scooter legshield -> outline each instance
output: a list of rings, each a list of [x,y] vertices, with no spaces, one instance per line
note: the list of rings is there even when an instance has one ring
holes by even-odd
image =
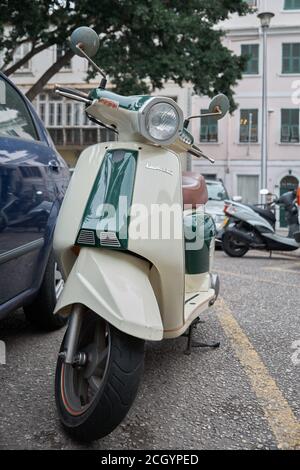
[[[96,313],[118,329],[130,335],[147,340],[160,341],[163,337],[163,327],[160,313],[156,298],[149,280],[149,263],[127,253],[89,248],[82,248],[69,276],[63,291],[56,306],[55,313],[69,315],[71,305],[78,303],[82,304]]]

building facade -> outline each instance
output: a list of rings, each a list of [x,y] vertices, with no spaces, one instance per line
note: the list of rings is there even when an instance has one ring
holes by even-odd
[[[87,70],[87,62],[79,57],[75,56],[71,60],[64,68],[49,81],[42,93],[37,96],[33,103],[49,132],[60,153],[65,159],[70,167],[74,167],[80,153],[85,147],[98,141],[109,140],[115,138],[110,132],[100,128],[88,120],[83,112],[84,106],[80,103],[65,99],[54,92],[55,84],[69,87],[88,92],[92,88],[98,86],[99,80],[93,80],[89,83],[86,82]],[[57,60],[58,56],[64,52],[61,48],[55,46],[43,51],[35,56],[20,69],[12,75],[12,79],[21,89],[25,93],[49,67],[53,63]],[[16,51],[16,56],[23,56],[25,52],[21,48]]]
[[[268,94],[268,189],[277,195],[300,184],[300,146],[299,123],[300,85],[300,0],[249,0],[250,4],[258,9],[245,17],[233,16],[220,26],[226,31],[225,45],[236,54],[245,54],[248,58],[247,70],[235,90],[235,100],[238,106],[234,113],[218,123],[211,118],[193,122],[193,133],[197,142],[206,153],[216,158],[216,164],[213,166],[204,161],[193,161],[194,170],[213,177],[222,178],[232,196],[241,195],[244,202],[255,203],[259,202],[261,163],[262,95],[262,78],[263,62],[262,33],[257,13],[264,11],[269,11],[275,14],[268,31],[268,54],[267,58]],[[197,114],[208,107],[208,98],[193,96],[193,114]]]
[[[247,70],[235,90],[235,98],[238,108],[233,114],[218,122],[210,118],[192,121],[191,129],[196,141],[205,152],[217,160],[214,166],[204,160],[193,160],[193,169],[213,178],[222,178],[230,194],[242,196],[244,202],[257,203],[259,199],[261,165],[262,77],[263,56],[262,51],[262,33],[257,15],[258,11],[270,11],[275,14],[268,32],[268,56],[267,60],[268,78],[268,189],[277,195],[300,184],[300,147],[299,124],[300,82],[300,0],[249,0],[248,3],[256,9],[245,17],[234,15],[219,26],[225,31],[224,44],[236,54],[245,54],[248,58]],[[52,78],[43,92],[34,101],[36,108],[46,125],[58,149],[71,167],[75,166],[78,156],[84,147],[96,142],[114,139],[114,135],[88,121],[83,111],[83,105],[63,98],[54,93],[54,84],[58,84],[86,91],[99,85],[100,76],[86,83],[87,61],[75,55],[68,65]],[[36,56],[13,75],[13,80],[25,92],[47,69],[64,50],[55,46],[42,52]],[[159,90],[156,94],[168,96],[176,100],[186,115],[195,115],[208,108],[209,98],[192,95],[192,88],[189,84],[182,88],[169,81],[163,90]],[[16,51],[16,59],[26,53],[26,44]]]
[[[94,124],[88,120],[84,112],[84,105],[62,97],[54,92],[55,84],[87,92],[93,88],[99,86],[100,76],[87,82],[87,61],[75,55],[68,65],[52,78],[44,89],[42,93],[37,96],[33,103],[49,132],[58,150],[65,159],[71,168],[75,166],[78,156],[86,146],[102,141],[115,140],[115,134]],[[25,93],[49,67],[63,51],[54,46],[35,56],[12,76],[13,80],[19,87]],[[172,82],[168,82],[163,90],[159,90],[154,94],[167,96],[175,100],[187,115],[192,108],[187,109],[188,98],[191,94],[189,87],[181,88]],[[15,60],[25,55],[27,45],[23,45],[16,51]]]

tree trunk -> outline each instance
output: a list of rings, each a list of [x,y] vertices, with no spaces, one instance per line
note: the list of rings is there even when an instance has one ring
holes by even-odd
[[[8,77],[16,71],[29,60],[34,56],[49,47],[50,47],[49,44],[46,45],[44,44],[34,48],[23,57],[17,62],[8,68],[1,71]]]
[[[65,55],[59,58],[54,64],[49,67],[46,71],[38,80],[28,91],[25,96],[31,101],[42,91],[44,87],[53,76],[60,71],[61,68],[69,62],[74,55],[73,50],[68,50]]]

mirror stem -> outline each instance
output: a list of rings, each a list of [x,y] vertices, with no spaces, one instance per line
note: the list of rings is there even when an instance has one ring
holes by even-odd
[[[199,115],[193,116],[188,117],[186,121],[188,121],[192,119],[194,119],[206,117],[213,117],[222,115],[222,112],[220,111],[212,113],[207,113]]]
[[[76,47],[80,52],[98,72],[102,75],[103,79],[107,80],[106,79],[106,75],[105,74],[95,62],[87,55],[83,49],[83,47],[82,49],[78,43],[76,46]]]
[[[218,111],[218,112],[211,113],[207,113],[195,116],[191,116],[187,118],[184,122],[184,128],[187,129],[189,125],[189,123],[191,119],[195,119],[207,117],[213,117],[222,115],[222,111]]]

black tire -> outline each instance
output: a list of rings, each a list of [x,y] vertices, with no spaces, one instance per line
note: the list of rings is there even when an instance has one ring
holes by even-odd
[[[250,249],[248,245],[238,241],[235,238],[230,232],[225,232],[222,239],[222,246],[223,250],[228,256],[236,258],[240,258],[246,255],[246,254],[249,250]]]
[[[67,319],[59,315],[54,315],[53,313],[57,300],[59,294],[56,288],[56,278],[57,266],[53,252],[51,252],[48,261],[41,287],[35,299],[31,304],[24,306],[24,311],[28,321],[44,331],[54,331],[66,325]]]
[[[83,339],[97,330],[96,324],[100,322],[105,325],[107,354],[104,366],[102,358],[102,366],[99,373],[99,362],[96,367],[92,359],[80,369],[64,363],[63,358],[59,356],[57,363],[55,382],[55,397],[59,417],[66,431],[75,439],[82,442],[90,442],[108,435],[123,421],[135,398],[143,371],[144,359],[144,340],[138,339],[121,332],[90,311],[84,313],[85,318],[81,330],[77,351],[91,347],[87,344],[90,340]],[[94,376],[87,377],[87,369],[91,363],[95,366]],[[96,387],[94,379],[91,389],[89,393],[89,381],[97,377],[100,382]],[[61,353],[64,349],[65,337],[61,347]],[[97,350],[99,358],[99,346]]]

